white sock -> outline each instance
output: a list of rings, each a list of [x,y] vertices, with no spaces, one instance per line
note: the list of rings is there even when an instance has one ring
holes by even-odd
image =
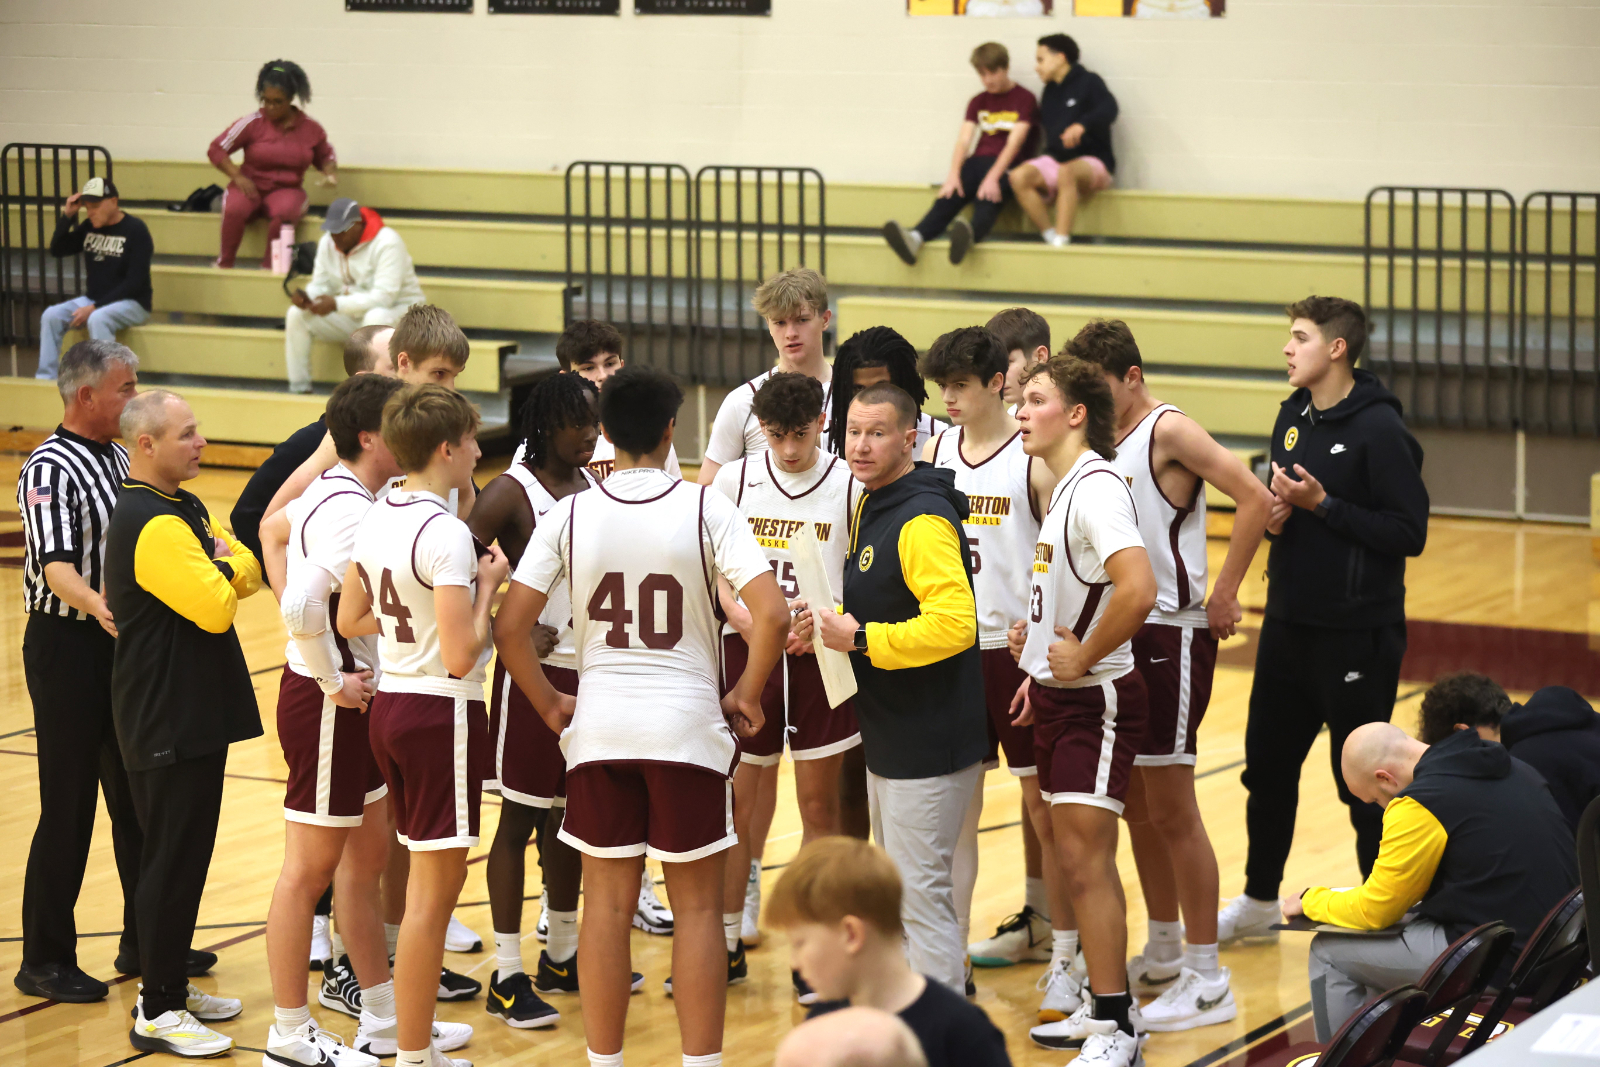
[[[1041,233],[1041,237],[1047,244],[1054,244],[1057,237],[1057,231],[1052,227],[1044,229]]]
[[[1220,974],[1220,966],[1218,956],[1218,948],[1217,944],[1199,945],[1190,943],[1187,947],[1187,951],[1184,957],[1184,965],[1197,972],[1207,979],[1216,979]]]
[[[1050,966],[1053,970],[1064,960],[1070,966],[1079,949],[1079,932],[1075,930],[1058,930],[1052,930],[1052,946]]]
[[[336,961],[346,954],[346,949],[341,935],[335,929],[331,935],[332,957]]]
[[[1148,938],[1144,950],[1147,960],[1159,963],[1174,963],[1182,956],[1182,922],[1167,922],[1151,920],[1148,924]]]
[[[308,1004],[295,1008],[285,1008],[274,1005],[274,1023],[280,1036],[286,1036],[311,1021],[311,1015]]]
[[[400,927],[398,924],[392,924],[384,923],[384,929],[388,955],[392,958],[395,954],[399,935]]]
[[[509,977],[524,972],[521,947],[521,931],[506,933],[494,930],[493,935],[495,946],[498,975],[498,980],[502,982]]]
[[[730,953],[736,951],[740,942],[743,914],[742,910],[723,914],[723,922],[726,946]]]
[[[579,933],[577,910],[564,912],[551,910],[546,912],[548,933],[546,945],[546,951],[551,962],[559,964],[571,959],[576,955]]]
[[[924,240],[919,231],[914,228],[906,231],[907,243],[911,251],[915,254],[923,244]],[[684,1063],[688,1063],[687,1056]]]
[[[691,1056],[684,1053],[682,1060],[683,1067],[722,1067],[722,1056],[721,1052],[701,1056]]]
[[[414,1051],[399,1050],[397,1056],[394,1067],[432,1067],[432,1047]]]
[[[1048,920],[1050,912],[1048,894],[1043,877],[1025,877],[1025,904],[1037,914]]]
[[[380,984],[362,989],[362,1004],[363,1012],[380,1019],[395,1018],[394,989],[392,978]]]
[[[588,1049],[587,1054],[590,1067],[623,1067],[623,1053],[620,1051],[614,1054],[600,1054]]]

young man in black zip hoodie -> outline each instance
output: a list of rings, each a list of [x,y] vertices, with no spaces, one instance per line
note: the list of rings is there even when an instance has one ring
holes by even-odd
[[[1352,794],[1340,774],[1339,759],[1346,738],[1358,725],[1391,719],[1405,646],[1404,561],[1423,552],[1430,499],[1421,477],[1422,449],[1403,424],[1401,404],[1372,373],[1355,367],[1366,346],[1368,327],[1363,307],[1346,299],[1312,296],[1287,308],[1291,337],[1284,350],[1294,391],[1283,404],[1272,435],[1272,491],[1277,498],[1269,519],[1268,600],[1257,652],[1246,737],[1247,827],[1249,838],[1245,894],[1226,903],[1219,916],[1219,944],[1245,937],[1276,937],[1269,924],[1279,921],[1278,892],[1294,831],[1301,765],[1324,723],[1329,729],[1334,778],[1356,832],[1358,861],[1364,877],[1372,871],[1382,832],[1382,811]]]

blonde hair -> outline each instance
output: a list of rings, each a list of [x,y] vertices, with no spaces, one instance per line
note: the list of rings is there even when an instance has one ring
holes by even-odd
[[[796,267],[771,276],[756,289],[752,301],[753,308],[765,319],[788,318],[804,307],[820,315],[829,309],[826,279],[818,272],[807,267]]]
[[[901,936],[902,881],[894,864],[883,849],[851,837],[832,836],[816,840],[802,848],[780,877],[767,903],[768,919],[773,925],[785,928],[807,923],[837,923],[847,916],[856,916],[887,936]]]
[[[476,433],[480,422],[479,414],[472,404],[458,393],[437,384],[427,383],[406,386],[394,394],[384,406],[381,428],[382,437],[404,472],[411,473],[425,469],[441,443],[459,444],[465,437]]]
[[[397,367],[400,353],[407,354],[413,366],[417,366],[434,357],[444,357],[459,371],[466,367],[470,353],[470,343],[451,315],[435,305],[419,304],[409,307],[395,326],[389,342],[389,352]]]

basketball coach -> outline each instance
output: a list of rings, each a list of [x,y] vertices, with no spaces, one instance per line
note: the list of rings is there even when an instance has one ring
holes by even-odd
[[[965,949],[952,875],[955,854],[987,750],[987,722],[969,554],[962,525],[969,512],[966,496],[955,489],[953,472],[913,460],[919,412],[911,396],[887,382],[867,387],[850,403],[844,453],[864,491],[853,515],[851,548],[845,563],[842,609],[814,611],[796,627],[797,636],[809,640],[813,618],[827,647],[850,652],[859,690],[855,700],[868,774],[868,793],[873,835],[895,862],[904,882],[903,913],[912,968],[961,994],[965,986]]]
[[[1284,350],[1294,391],[1281,407],[1271,441],[1273,507],[1269,517],[1268,595],[1256,658],[1245,742],[1248,846],[1245,894],[1227,903],[1219,917],[1219,942],[1269,934],[1294,831],[1301,766],[1323,725],[1328,726],[1333,777],[1357,835],[1357,856],[1363,878],[1370,875],[1379,850],[1383,810],[1352,795],[1341,774],[1340,759],[1347,736],[1363,724],[1391,719],[1406,642],[1404,577],[1407,559],[1424,550],[1430,501],[1421,476],[1423,450],[1402,422],[1401,403],[1369,372],[1356,366],[1367,345],[1368,325],[1363,307],[1351,300],[1312,296],[1289,307],[1290,339]]]
[[[239,600],[260,588],[260,565],[253,555],[212,520],[204,503],[179,485],[197,476],[205,443],[189,405],[174,393],[155,389],[127,401],[121,416],[121,435],[128,445],[129,466],[108,527],[106,563],[107,598],[119,629],[112,672],[112,711],[144,840],[135,906],[143,987],[142,1004],[129,1040],[145,1051],[172,1051],[185,1032],[187,995],[186,961],[218,828],[228,745],[263,733],[248,669],[233,624]]]

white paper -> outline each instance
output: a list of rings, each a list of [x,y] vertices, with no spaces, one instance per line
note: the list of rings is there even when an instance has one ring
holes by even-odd
[[[1563,1013],[1559,1019],[1533,1043],[1532,1052],[1584,1056],[1600,1059],[1600,1015],[1573,1013]]]

